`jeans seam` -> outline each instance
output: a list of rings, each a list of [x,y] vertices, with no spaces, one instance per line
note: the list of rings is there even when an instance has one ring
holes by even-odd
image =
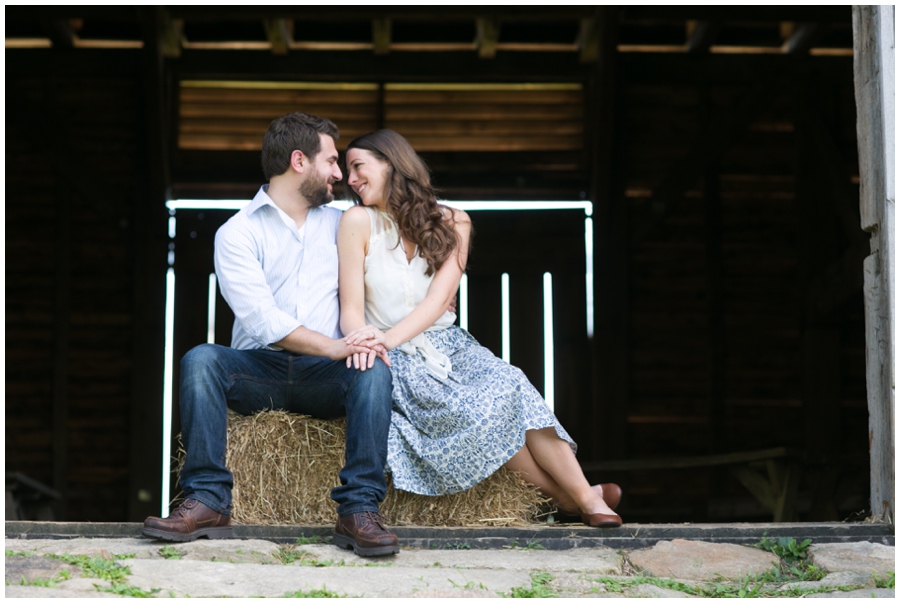
[[[345,517],[359,513],[370,512],[380,513],[378,505],[371,506],[373,505],[363,504],[361,505],[355,505],[349,509],[339,510],[338,514],[340,518],[341,517]]]
[[[203,497],[198,495],[197,492],[194,492],[187,496],[186,495],[186,499],[192,499],[197,500],[218,513],[226,515],[231,515],[230,511],[221,510],[219,506],[210,502]]]

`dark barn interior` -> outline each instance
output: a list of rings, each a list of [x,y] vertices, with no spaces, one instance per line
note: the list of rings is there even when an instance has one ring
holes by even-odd
[[[170,238],[168,201],[179,199],[250,199],[263,180],[258,158],[262,135],[271,119],[296,109],[332,118],[342,130],[338,148],[360,133],[385,126],[403,133],[423,155],[445,200],[592,201],[593,281],[586,280],[585,211],[472,211],[476,234],[469,272],[470,331],[500,355],[500,273],[510,275],[511,359],[542,389],[541,277],[553,273],[555,411],[579,445],[579,458],[592,481],[617,481],[627,493],[622,516],[630,522],[690,522],[862,520],[870,513],[862,259],[867,255],[869,235],[860,229],[851,7],[457,7],[130,7],[6,6],[6,482],[22,519],[137,521],[160,510],[167,269],[177,273],[173,355],[176,359],[207,338],[207,292],[215,229],[232,214],[225,210],[177,210],[177,230]],[[230,333],[228,309],[218,298],[215,341],[227,343]],[[593,300],[593,334],[588,328],[589,292]]]

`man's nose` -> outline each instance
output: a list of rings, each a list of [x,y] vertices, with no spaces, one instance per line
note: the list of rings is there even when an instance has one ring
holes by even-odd
[[[342,173],[339,167],[337,166],[336,165],[333,173],[333,177],[335,181],[340,181],[342,178]]]

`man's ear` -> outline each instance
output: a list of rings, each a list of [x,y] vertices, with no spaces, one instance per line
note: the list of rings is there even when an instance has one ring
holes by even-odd
[[[291,156],[290,161],[290,165],[292,169],[298,173],[303,173],[304,169],[308,162],[308,158],[304,155],[302,151],[298,150],[293,150]]]

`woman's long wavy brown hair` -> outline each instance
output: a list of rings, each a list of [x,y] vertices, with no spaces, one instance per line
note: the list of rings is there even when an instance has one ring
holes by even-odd
[[[445,220],[441,208],[437,203],[428,168],[405,138],[392,130],[382,129],[357,137],[348,144],[347,151],[354,148],[365,150],[387,163],[389,167],[385,183],[385,193],[388,213],[394,219],[402,236],[418,246],[419,254],[427,263],[426,275],[432,275],[439,269],[460,243],[454,226],[455,219]],[[357,205],[362,200],[348,187],[351,198]]]

